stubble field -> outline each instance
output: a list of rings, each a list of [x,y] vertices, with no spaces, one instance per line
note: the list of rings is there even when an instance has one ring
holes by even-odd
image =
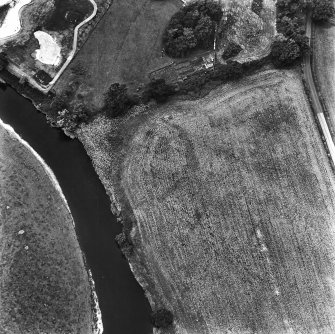
[[[159,108],[143,111],[107,125],[99,118],[82,130],[80,135],[115,206],[136,223],[131,233],[135,251],[128,259],[136,276],[146,291],[153,308],[163,307],[171,310],[176,318],[172,329],[156,333],[200,334],[229,333],[240,334],[333,333],[335,329],[334,270],[334,178],[322,143],[298,77],[294,72],[271,70],[248,78],[241,82],[220,87],[201,100],[177,102]]]
[[[0,246],[0,333],[5,334],[29,334],[44,333],[63,334],[67,333],[86,334],[96,333],[91,289],[83,258],[75,232],[71,215],[65,202],[40,163],[30,151],[14,138],[0,124]]]

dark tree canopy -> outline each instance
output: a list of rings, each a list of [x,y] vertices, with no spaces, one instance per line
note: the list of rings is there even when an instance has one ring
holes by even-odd
[[[212,76],[213,79],[217,80],[217,79],[225,81],[230,80],[236,80],[242,77],[243,73],[243,66],[240,62],[228,60],[226,65],[219,65],[217,66],[215,71]]]
[[[7,67],[9,63],[7,57],[8,56],[4,53],[0,53],[0,71],[1,71],[7,68]]]
[[[289,65],[295,62],[296,60],[300,58],[302,54],[301,50],[299,46],[295,41],[291,39],[287,39],[287,40],[278,41],[274,41],[271,48],[271,57],[273,62],[275,66],[280,67],[288,66]]]
[[[305,28],[306,8],[308,7],[308,3],[303,0],[278,0],[276,5],[277,7],[277,31],[285,37],[281,40],[273,41],[271,49],[271,58],[274,65],[278,67],[287,66],[294,63],[298,59],[305,53],[309,51],[309,40],[305,33]]]
[[[187,55],[192,51],[198,48],[208,49],[208,48],[212,47],[214,40],[215,24],[221,20],[223,14],[221,6],[217,3],[209,0],[201,0],[196,2],[193,2],[180,9],[175,15],[173,15],[163,35],[163,45],[167,54],[172,57],[183,57]]]
[[[154,327],[159,328],[167,328],[172,325],[173,321],[173,314],[169,311],[165,309],[160,309],[152,313],[151,317],[151,321]]]
[[[251,7],[251,9],[255,14],[260,15],[261,12],[263,8],[263,0],[253,0]]]
[[[242,48],[240,45],[234,42],[229,42],[222,55],[222,58],[225,60],[236,56],[241,52]]]
[[[113,83],[109,88],[105,96],[105,101],[104,109],[106,112],[107,116],[111,117],[115,117],[123,115],[127,111],[134,105],[134,99],[130,96],[128,94],[126,85],[117,83]]]
[[[335,13],[334,4],[332,0],[314,0],[312,8],[312,19],[317,22],[326,22],[330,19],[333,18]]]
[[[170,96],[174,94],[175,90],[173,86],[165,82],[165,79],[158,79],[150,82],[146,87],[143,94],[143,99],[146,101],[153,99],[160,103],[165,102],[168,98]]]

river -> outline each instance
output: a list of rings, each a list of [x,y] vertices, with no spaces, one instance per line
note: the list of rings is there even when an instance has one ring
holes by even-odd
[[[153,332],[149,321],[150,307],[142,290],[133,276],[127,262],[122,256],[114,240],[115,236],[121,232],[121,227],[110,210],[110,202],[100,181],[97,176],[87,155],[81,143],[77,140],[72,140],[65,136],[60,130],[52,128],[46,123],[45,116],[37,111],[31,102],[21,96],[12,89],[0,90],[0,118],[13,127],[16,132],[31,145],[34,150],[41,156],[50,167],[56,176],[70,207],[76,226],[77,233],[81,247],[86,257],[88,265],[92,272],[101,311],[104,328],[104,334],[148,334]]]

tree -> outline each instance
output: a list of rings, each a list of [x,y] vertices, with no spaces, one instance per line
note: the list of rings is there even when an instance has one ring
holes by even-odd
[[[194,35],[196,39],[197,43],[197,45],[206,48],[212,45],[213,45],[214,37],[215,26],[214,23],[209,16],[205,15],[199,19],[199,20],[194,30]]]
[[[213,79],[220,79],[225,81],[228,80],[236,80],[240,78],[243,74],[243,65],[240,63],[236,61],[230,61],[228,60],[226,65],[222,65],[220,66],[216,69],[216,73],[213,75]]]
[[[236,56],[241,52],[242,48],[240,45],[234,42],[229,42],[222,55],[222,58],[225,60]]]
[[[208,16],[214,21],[217,23],[220,21],[223,15],[223,13],[221,5],[219,3],[208,0],[206,1],[200,1],[199,4],[200,4],[199,9],[203,14]]]
[[[284,39],[280,40],[276,40],[272,43],[271,50],[271,56],[273,64],[278,67],[282,67],[287,66],[293,63],[298,59],[300,58],[302,54],[301,50],[299,46],[294,40],[290,39]]]
[[[8,56],[4,53],[0,53],[0,71],[2,71],[6,69],[9,63],[7,57]]]
[[[160,103],[165,102],[168,98],[170,96],[174,94],[175,92],[175,88],[171,85],[166,83],[164,79],[159,79],[151,81],[147,86],[146,85],[142,98],[146,101],[150,100],[152,98],[156,100],[156,101]]]
[[[313,21],[320,22],[326,22],[330,19],[334,17],[335,12],[334,5],[332,0],[314,0],[314,2],[312,8],[312,17]]]
[[[132,107],[135,103],[134,99],[128,95],[127,89],[126,85],[117,83],[113,83],[105,94],[105,101],[104,110],[109,117],[116,117],[122,115]]]
[[[151,317],[151,321],[154,327],[159,328],[167,328],[171,326],[173,322],[173,314],[169,311],[165,309],[160,309],[152,313]]]
[[[200,0],[202,1],[192,2],[180,9],[177,13],[173,15],[163,35],[163,44],[166,54],[172,57],[185,57],[192,51],[198,48],[208,48],[213,46],[214,38],[215,24],[221,20],[223,13],[221,6],[217,3],[209,0]]]
[[[118,246],[126,257],[127,255],[128,257],[132,255],[134,251],[134,246],[130,238],[123,232],[122,232],[115,237],[115,240]]]
[[[253,0],[251,7],[251,9],[255,14],[259,16],[263,8],[263,0]]]

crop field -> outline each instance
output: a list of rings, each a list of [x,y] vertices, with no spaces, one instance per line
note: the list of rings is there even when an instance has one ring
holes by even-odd
[[[153,308],[167,308],[173,312],[175,319],[173,329],[156,333],[201,334],[230,333],[234,334],[269,333],[287,334],[292,333],[330,334],[335,332],[334,261],[334,240],[335,180],[298,75],[294,72],[270,70],[214,90],[205,98],[193,101],[179,101],[157,108],[134,112],[125,119],[115,120],[109,124],[99,118],[82,130],[80,136],[115,207],[136,222],[131,233],[135,254],[128,257],[135,275],[146,291]]]
[[[327,25],[322,26],[317,26],[314,33],[313,52],[313,66],[320,92],[327,109],[329,118],[329,125],[332,131],[333,139],[335,134],[335,113],[334,109],[335,103],[335,26]]]
[[[136,90],[140,83],[149,80],[145,77],[149,71],[161,66],[171,63],[171,59],[161,54],[161,39],[164,29],[170,18],[182,5],[181,0],[154,1],[148,0],[114,0],[110,8],[73,61],[72,66],[76,67],[80,63],[87,71],[85,77],[80,79],[80,85],[77,89],[78,95],[87,96],[88,101],[92,101],[94,105],[99,106],[101,102],[103,94],[113,82],[126,82],[131,89]],[[68,87],[69,83],[78,81],[77,77],[68,69],[55,85],[56,92],[61,92]]]
[[[5,334],[69,333],[88,334],[96,333],[93,327],[94,313],[92,307],[91,290],[88,276],[81,251],[76,236],[71,215],[62,197],[51,181],[44,168],[31,152],[8,133],[4,128],[0,126],[0,249],[0,333]]]

